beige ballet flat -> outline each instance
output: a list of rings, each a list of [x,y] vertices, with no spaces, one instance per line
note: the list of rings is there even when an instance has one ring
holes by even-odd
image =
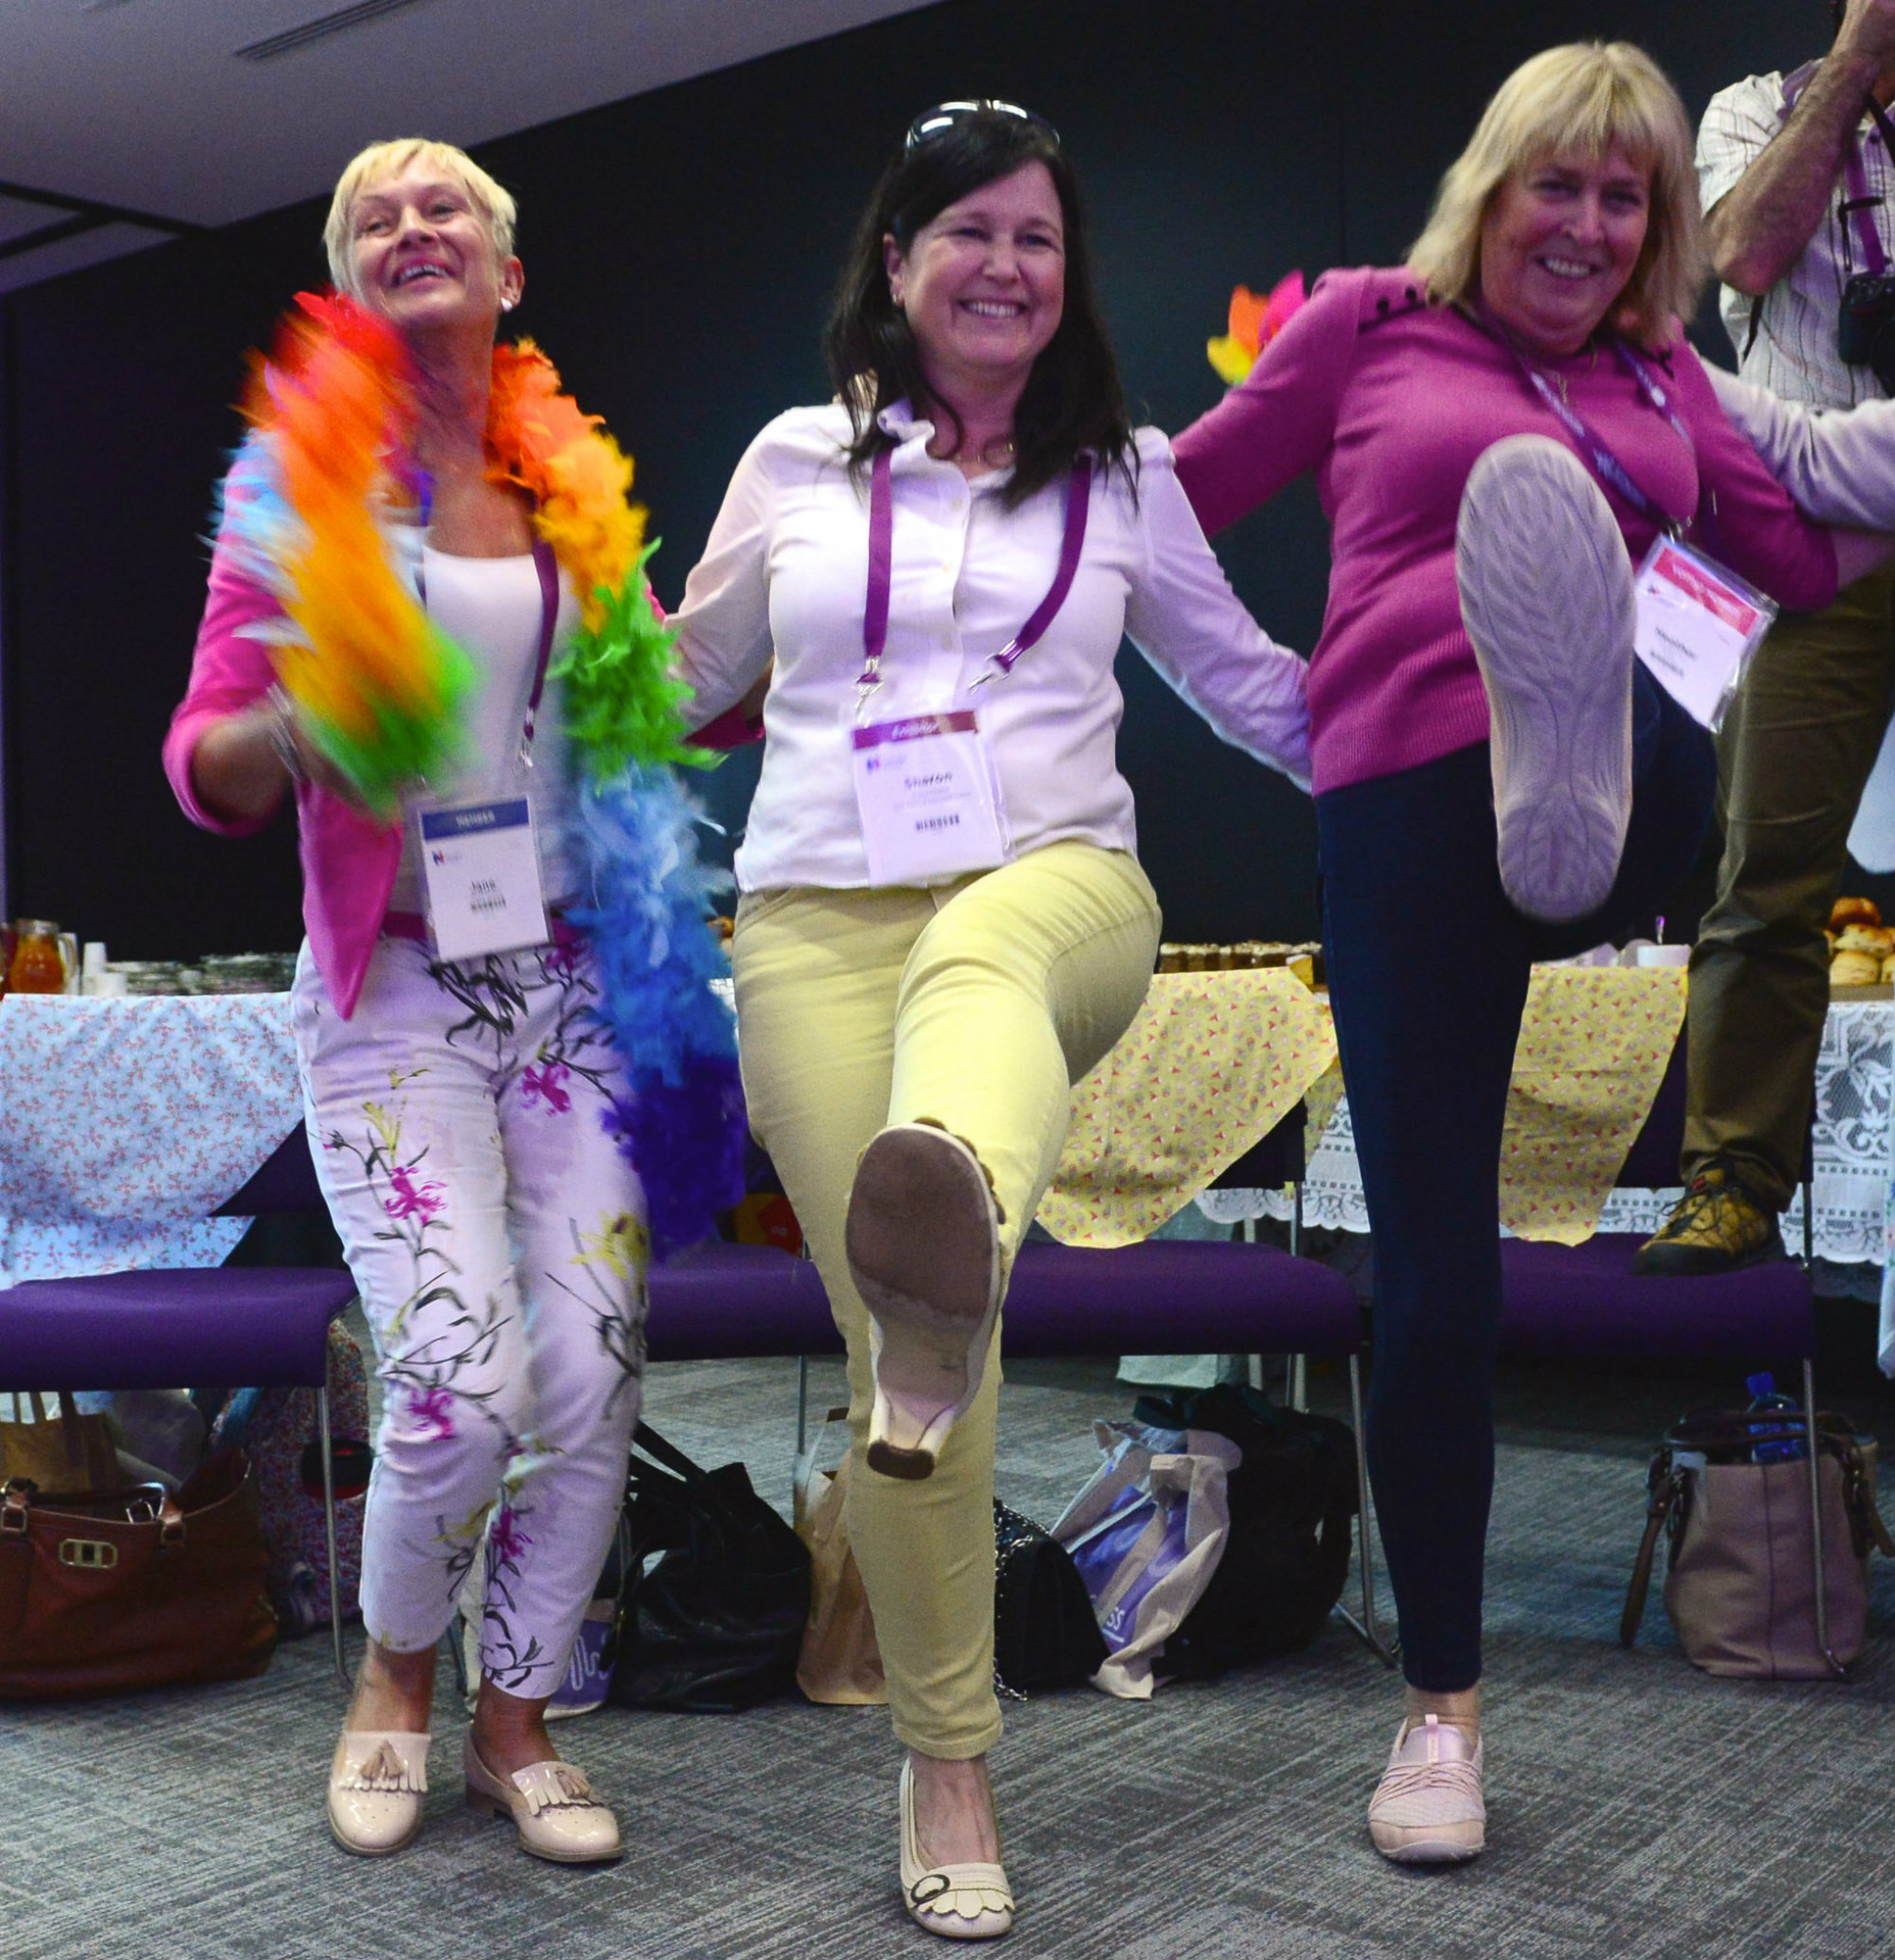
[[[611,1808],[594,1799],[587,1777],[576,1766],[558,1759],[531,1765],[504,1780],[489,1769],[477,1753],[471,1733],[462,1747],[468,1806],[491,1816],[512,1821],[516,1827],[520,1850],[548,1861],[572,1863],[599,1861],[620,1857],[623,1848],[617,1820]]]
[[[948,1939],[978,1940],[999,1937],[1010,1932],[1017,1910],[1003,1868],[1000,1864],[974,1862],[929,1867],[922,1862],[913,1818],[912,1781],[910,1767],[904,1762],[899,1782],[900,1841],[900,1876],[906,1911],[924,1931]]]
[[[390,1855],[410,1844],[421,1830],[430,1735],[413,1733],[345,1731],[338,1741],[329,1780],[327,1805],[330,1826],[336,1843],[353,1855],[368,1857]]]

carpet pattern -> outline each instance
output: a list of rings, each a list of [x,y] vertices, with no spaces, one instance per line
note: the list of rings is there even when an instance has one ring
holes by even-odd
[[[1335,1621],[1304,1654],[1211,1684],[1164,1687],[1150,1704],[1116,1703],[1088,1689],[1013,1705],[996,1766],[1008,1865],[1023,1908],[1008,1954],[1078,1960],[1394,1960],[1420,1954],[1449,1960],[1863,1960],[1895,1951],[1895,1882],[1887,1863],[1891,1669],[1884,1638],[1845,1687],[1714,1681],[1683,1662],[1655,1599],[1638,1649],[1620,1653],[1615,1627],[1641,1520],[1645,1448],[1699,1389],[1566,1372],[1507,1377],[1488,1615],[1489,1855],[1472,1866],[1429,1874],[1387,1866],[1369,1849],[1362,1814],[1399,1715],[1399,1687]],[[260,1681],[99,1702],[0,1706],[0,1768],[14,1825],[0,1867],[0,1953],[8,1960],[869,1960],[942,1951],[902,1917],[894,1876],[895,1754],[883,1712],[776,1704],[739,1717],[679,1717],[609,1711],[561,1727],[561,1742],[621,1810],[629,1854],[608,1869],[557,1869],[518,1855],[507,1828],[475,1817],[460,1802],[457,1717],[443,1668],[425,1833],[412,1851],[386,1861],[351,1860],[329,1842],[320,1791],[342,1704],[320,1636],[283,1648]],[[794,1414],[794,1363],[675,1364],[652,1371],[647,1417],[701,1462],[743,1456],[767,1497],[786,1502]],[[1002,1399],[1001,1495],[1048,1522],[1092,1467],[1092,1417],[1129,1408],[1105,1362],[1019,1364]],[[812,1408],[841,1399],[839,1367],[812,1369]],[[1877,1573],[1877,1625],[1895,1609],[1895,1573]],[[1346,1413],[1338,1376],[1317,1380],[1318,1405]]]

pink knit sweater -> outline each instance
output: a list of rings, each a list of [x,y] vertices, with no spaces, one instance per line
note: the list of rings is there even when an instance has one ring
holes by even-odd
[[[1461,623],[1453,567],[1455,520],[1464,485],[1477,456],[1502,437],[1531,432],[1570,441],[1507,350],[1454,309],[1427,306],[1418,281],[1406,271],[1363,268],[1327,273],[1243,383],[1175,441],[1178,475],[1207,533],[1228,526],[1312,467],[1333,538],[1328,602],[1308,687],[1316,792],[1417,765],[1488,737],[1488,711],[1471,648]],[[1543,364],[1651,499],[1676,518],[1714,506],[1727,562],[1790,609],[1825,607],[1836,591],[1836,559],[1829,533],[1800,513],[1720,410],[1695,353],[1680,339],[1651,357],[1670,376],[1670,405],[1691,433],[1688,447],[1608,349]],[[1606,493],[1635,563],[1650,546],[1655,528],[1612,491]]]

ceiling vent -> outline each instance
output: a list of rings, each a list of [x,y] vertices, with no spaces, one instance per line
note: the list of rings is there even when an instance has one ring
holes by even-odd
[[[268,62],[417,4],[421,0],[357,0],[357,4],[344,7],[267,38],[241,46],[233,51],[236,58],[256,63]]]

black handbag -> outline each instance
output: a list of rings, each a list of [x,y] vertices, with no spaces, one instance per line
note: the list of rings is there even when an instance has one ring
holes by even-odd
[[[994,1505],[996,1546],[995,1628],[995,1668],[999,1686],[1014,1696],[1074,1685],[1089,1680],[1105,1663],[1109,1650],[1084,1583],[1069,1553],[1038,1525],[996,1499]]]
[[[643,1424],[633,1437],[621,1551],[622,1587],[608,1699],[621,1705],[691,1713],[729,1713],[745,1709],[790,1690],[810,1602],[811,1569],[808,1551],[788,1523],[756,1495],[741,1462],[707,1472]]]
[[[1143,1396],[1135,1406],[1134,1421],[1168,1430],[1211,1430],[1238,1444],[1243,1460],[1228,1476],[1229,1530],[1225,1549],[1204,1592],[1176,1632],[1168,1636],[1154,1671],[1170,1678],[1206,1678],[1234,1665],[1297,1650],[1312,1640],[1340,1598],[1347,1577],[1358,1493],[1353,1431],[1334,1418],[1277,1407],[1256,1389],[1222,1384],[1175,1399]]]

